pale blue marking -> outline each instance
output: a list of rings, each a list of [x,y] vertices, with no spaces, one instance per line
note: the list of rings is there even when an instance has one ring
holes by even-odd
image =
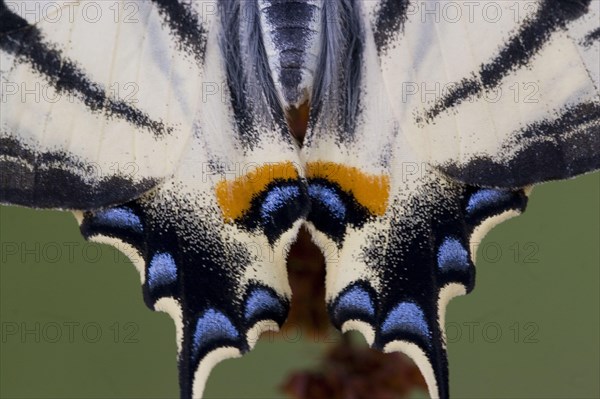
[[[385,334],[397,331],[405,331],[421,335],[426,337],[430,337],[430,332],[422,309],[414,303],[410,302],[402,302],[395,307],[388,315],[382,326],[382,332]]]
[[[356,286],[343,293],[338,301],[336,308],[336,313],[346,310],[364,312],[371,316],[375,314],[374,306],[369,293],[360,287]]]
[[[260,288],[253,291],[247,299],[244,316],[248,320],[250,319],[260,312],[270,310],[282,313],[284,309],[281,304],[279,299],[271,292],[265,289]]]
[[[472,213],[477,210],[483,207],[498,203],[505,199],[509,196],[510,192],[505,190],[493,189],[481,189],[473,194],[469,199],[468,204],[466,209],[468,213]]]
[[[196,327],[193,336],[192,348],[195,357],[197,355],[202,346],[219,339],[238,339],[239,335],[237,330],[233,325],[229,318],[222,313],[212,309],[210,309],[205,312],[203,316],[197,320]]]
[[[335,217],[340,220],[344,220],[346,213],[346,208],[339,197],[339,195],[332,188],[319,184],[311,184],[308,188],[309,196],[323,203],[334,216]]]
[[[454,238],[446,238],[438,250],[437,260],[439,268],[444,271],[453,270],[457,270],[459,271],[468,269],[469,265],[468,256],[468,252],[458,240]]]
[[[266,222],[271,216],[272,218],[272,213],[276,211],[282,207],[293,198],[298,197],[300,194],[299,188],[295,186],[285,186],[283,187],[275,187],[269,191],[261,206],[260,214],[262,219]]]
[[[148,271],[148,281],[150,288],[154,288],[158,286],[162,286],[170,284],[176,281],[177,277],[177,268],[173,257],[168,253],[156,253],[152,259]]]
[[[112,208],[95,213],[95,217],[98,222],[114,227],[128,227],[138,232],[142,232],[142,224],[140,218],[131,210],[127,208]]]

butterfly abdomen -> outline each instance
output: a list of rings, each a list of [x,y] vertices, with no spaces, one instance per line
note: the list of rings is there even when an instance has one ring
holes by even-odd
[[[260,21],[263,37],[271,71],[273,72],[276,86],[283,103],[287,106],[298,106],[307,100],[313,84],[315,70],[317,66],[317,58],[320,50],[321,40],[319,28],[321,18],[322,0],[257,0],[260,11]]]

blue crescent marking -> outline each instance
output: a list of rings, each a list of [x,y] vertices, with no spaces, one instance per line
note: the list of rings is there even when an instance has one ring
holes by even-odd
[[[174,260],[171,254],[167,253],[156,253],[152,259],[148,271],[148,283],[151,288],[170,284],[176,281],[177,277],[177,268]]]
[[[411,302],[402,302],[395,307],[388,315],[382,326],[382,332],[385,334],[397,331],[405,331],[417,334],[430,338],[430,331],[423,312],[419,306]]]
[[[131,210],[127,208],[114,208],[101,211],[93,215],[99,223],[115,227],[127,227],[137,232],[143,232],[142,224],[140,218]]]
[[[268,218],[272,217],[272,213],[276,211],[282,207],[293,198],[300,196],[300,191],[298,187],[294,186],[285,186],[283,187],[275,187],[268,193],[261,206],[260,215],[264,222],[266,222]]]
[[[346,215],[346,208],[336,192],[332,188],[319,184],[310,184],[308,188],[309,196],[319,201],[324,204],[331,213],[335,217],[340,220],[344,220]]]
[[[213,309],[210,309],[205,312],[203,316],[197,320],[196,326],[193,337],[193,342],[192,347],[194,355],[197,356],[202,346],[207,344],[215,340],[226,338],[235,340],[240,336],[237,330],[233,325],[229,318],[222,313]]]
[[[279,299],[272,293],[266,289],[258,288],[251,293],[247,300],[244,315],[247,320],[263,311],[272,310],[280,313],[284,311]]]
[[[481,189],[473,194],[469,199],[466,209],[468,213],[472,213],[483,207],[488,206],[501,201],[507,199],[511,192],[506,190],[492,189]]]
[[[354,286],[339,297],[335,311],[337,313],[346,310],[365,313],[370,316],[374,316],[375,311],[373,303],[369,293],[362,288],[357,286]]]
[[[469,268],[468,252],[458,240],[454,238],[446,238],[440,246],[438,250],[437,260],[439,268],[444,271],[453,270],[465,270]]]

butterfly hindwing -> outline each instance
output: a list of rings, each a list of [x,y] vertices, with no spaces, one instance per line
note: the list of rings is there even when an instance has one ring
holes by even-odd
[[[166,312],[173,318],[176,325],[181,397],[200,397],[211,369],[221,360],[238,356],[253,348],[262,332],[278,329],[286,318],[290,296],[285,267],[285,238],[279,238],[280,244],[272,246],[260,226],[254,229],[235,223],[224,227],[222,213],[212,187],[188,189],[168,180],[164,187],[135,201],[123,205],[85,213],[81,219],[81,232],[87,239],[113,245],[128,255],[140,271],[144,300],[150,309]],[[293,237],[293,230],[286,235]]]
[[[73,95],[72,103],[62,98],[54,105],[10,98],[2,118],[3,147],[0,160],[10,168],[30,171],[18,178],[3,180],[1,201],[37,207],[74,208],[83,235],[90,240],[111,244],[129,256],[140,273],[145,303],[152,309],[169,313],[176,324],[181,397],[201,397],[210,369],[222,359],[239,356],[253,347],[262,331],[277,329],[286,318],[291,294],[286,271],[287,250],[308,210],[307,194],[296,146],[288,132],[283,112],[271,95],[275,92],[273,81],[257,79],[256,69],[267,65],[264,53],[248,51],[249,32],[256,28],[241,14],[238,2],[218,3],[145,1],[136,3],[138,22],[118,24],[108,22],[86,27],[85,21],[7,28],[2,37],[4,78],[31,84],[45,81],[52,91]],[[134,107],[160,123],[146,125],[143,118],[131,117],[121,98],[106,93],[111,84],[129,79],[139,85],[142,98]],[[138,166],[132,179],[121,178],[118,170],[107,169],[114,163],[134,162]],[[23,18],[3,4],[2,19],[25,25]],[[112,172],[103,179],[87,175],[89,165],[95,164]],[[97,51],[83,50],[97,41]],[[34,183],[26,185],[22,179],[31,179]],[[34,47],[25,41],[36,39]],[[72,79],[64,83],[68,71]],[[137,181],[148,181],[142,188]],[[101,11],[110,12],[109,4]]]
[[[340,330],[359,330],[371,346],[386,351],[401,351],[409,355],[421,369],[432,397],[449,397],[444,325],[446,307],[451,298],[473,290],[475,274],[473,263],[477,245],[493,226],[524,211],[530,184],[554,178],[563,178],[598,168],[597,87],[589,71],[591,59],[574,56],[582,49],[565,31],[578,24],[580,31],[595,27],[579,3],[563,4],[559,17],[547,15],[548,3],[542,1],[519,20],[509,19],[493,24],[485,21],[469,21],[466,9],[461,20],[450,22],[438,13],[445,2],[380,1],[355,3],[354,28],[343,35],[348,40],[327,44],[339,53],[337,74],[329,78],[341,101],[316,105],[303,152],[312,211],[306,220],[316,242],[327,255],[326,299],[332,321]],[[508,85],[521,81],[538,83],[542,101],[522,104],[506,97]],[[565,106],[579,110],[562,122],[542,122],[544,117]],[[505,91],[496,103],[487,104],[483,96],[493,86]],[[451,169],[459,161],[471,166],[481,179]],[[495,160],[493,165],[477,165],[470,155],[487,155]],[[543,51],[566,51],[574,57],[560,57],[553,63]],[[545,128],[552,124],[570,129],[562,136]],[[531,39],[530,33],[541,26],[546,29],[538,39]],[[518,156],[528,159],[529,165],[516,165]],[[535,40],[529,54],[526,46],[525,39]],[[469,81],[477,67],[482,75]],[[488,64],[495,57],[504,57],[502,62]],[[526,134],[516,135],[518,125]],[[543,12],[548,20],[538,20]],[[513,74],[527,74],[513,79]],[[571,76],[564,72],[572,67]]]

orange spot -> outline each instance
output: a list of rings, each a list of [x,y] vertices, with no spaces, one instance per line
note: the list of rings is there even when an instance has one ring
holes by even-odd
[[[331,162],[315,162],[307,164],[307,178],[322,178],[338,184],[342,190],[352,194],[359,204],[367,208],[373,214],[381,216],[385,213],[389,199],[390,183],[389,175],[370,175],[365,173],[354,167]]]
[[[252,199],[259,194],[275,179],[298,179],[298,174],[293,162],[283,162],[281,163],[265,164],[246,174],[232,181],[224,180],[218,183],[215,188],[216,197],[223,214],[224,219],[231,221],[240,217],[250,208]]]

